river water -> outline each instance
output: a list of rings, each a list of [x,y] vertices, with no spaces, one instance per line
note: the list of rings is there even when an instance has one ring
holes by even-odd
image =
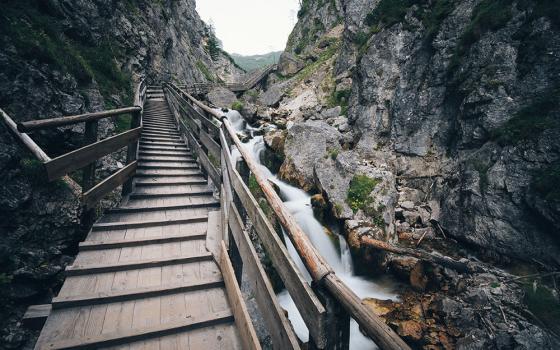
[[[236,130],[249,133],[252,137],[244,145],[261,167],[262,174],[278,186],[282,200],[300,226],[307,235],[312,243],[330,265],[337,275],[361,298],[371,297],[381,299],[390,299],[397,300],[396,290],[397,286],[394,282],[388,279],[378,279],[374,280],[356,275],[350,250],[347,243],[342,235],[335,234],[338,242],[334,241],[329,235],[325,227],[315,218],[311,204],[311,196],[304,191],[282,181],[265,166],[260,161],[265,148],[263,136],[253,136],[256,129],[247,124],[237,111],[231,110],[226,115]],[[308,330],[293,301],[287,291],[282,291],[277,296],[282,307],[288,311],[289,318],[295,329],[297,336],[304,342],[308,341]],[[351,319],[350,349],[354,350],[371,349],[377,349],[376,345],[368,338],[362,335],[356,322]],[[284,234],[284,239],[287,245],[288,252],[306,279],[310,282],[311,278],[288,237]],[[238,151],[234,149],[233,156],[234,160],[241,156]]]

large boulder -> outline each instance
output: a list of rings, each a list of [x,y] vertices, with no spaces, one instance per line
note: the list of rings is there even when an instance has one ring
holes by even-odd
[[[284,146],[285,160],[280,170],[280,177],[285,180],[294,184],[308,191],[315,187],[314,178],[314,168],[316,164],[322,162],[329,157],[329,153],[336,152],[340,147],[339,140],[342,136],[336,129],[322,121],[308,121],[304,123],[296,123],[288,130],[288,134]]]
[[[288,52],[284,52],[280,57],[278,65],[278,71],[281,75],[286,76],[290,76],[295,74],[301,70],[305,66],[305,62],[293,54]]]
[[[217,107],[222,108],[231,108],[232,104],[237,101],[236,95],[228,89],[223,87],[215,87],[208,92],[207,97],[208,101]]]

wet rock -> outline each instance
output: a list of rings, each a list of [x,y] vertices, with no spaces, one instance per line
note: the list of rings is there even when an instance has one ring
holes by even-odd
[[[423,333],[421,324],[419,322],[412,320],[398,322],[397,333],[406,340],[412,342],[417,342],[422,339]]]
[[[422,262],[423,261],[418,261],[411,270],[410,275],[410,283],[413,288],[419,291],[423,291],[427,288],[429,280],[426,269],[426,263]]]
[[[284,155],[284,147],[285,141],[287,134],[284,130],[274,130],[276,131],[269,132],[264,136],[264,140],[267,146],[271,148],[274,152],[279,154]]]
[[[314,215],[320,220],[324,220],[325,216],[328,212],[328,204],[324,197],[320,194],[316,194],[311,197],[311,204],[313,208]]]
[[[389,266],[391,270],[396,276],[405,281],[409,281],[411,277],[411,272],[418,262],[418,258],[403,256],[395,256],[390,258]]]

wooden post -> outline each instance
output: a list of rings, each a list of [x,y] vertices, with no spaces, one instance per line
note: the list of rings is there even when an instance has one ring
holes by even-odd
[[[83,168],[82,181],[82,192],[84,193],[91,189],[91,188],[95,186],[95,176],[96,166],[97,162],[95,161]],[[87,145],[92,144],[98,141],[98,120],[92,120],[85,123],[84,143]],[[84,212],[82,214],[82,225],[88,228],[92,225],[95,219],[96,207],[93,207],[89,209],[84,208]]]
[[[137,140],[129,145],[127,151],[127,158],[126,163],[127,165],[137,160],[139,140]],[[131,123],[131,129],[137,128],[141,125],[142,111],[140,111],[133,113]],[[129,194],[133,191],[133,176],[123,185],[122,191],[122,195],[125,196]]]
[[[350,332],[350,316],[338,301],[329,294],[328,291],[323,288],[315,282],[312,282],[311,285],[313,290],[325,308],[327,313],[325,325],[326,344],[325,350],[349,350]],[[310,337],[309,340],[308,349],[313,350],[318,349],[312,337]]]

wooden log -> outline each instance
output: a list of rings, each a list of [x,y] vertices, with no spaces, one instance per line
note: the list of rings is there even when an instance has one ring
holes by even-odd
[[[256,179],[269,204],[274,211],[280,222],[287,232],[289,237],[310,274],[315,281],[319,281],[328,274],[333,272],[330,267],[312,244],[307,236],[299,226],[276,192],[272,187],[268,181],[262,174],[258,165],[236,135],[236,131],[228,120],[224,119],[222,124],[226,131],[234,142]]]
[[[228,177],[228,182],[231,178],[232,187],[237,194],[242,205],[245,209],[274,267],[280,276],[306,324],[315,343],[320,348],[326,347],[326,341],[327,333],[325,329],[326,325],[326,311],[321,302],[317,297],[291,258],[285,246],[266,217],[264,213],[246,185],[241,179],[240,175],[233,169],[232,160],[225,153],[224,162],[230,175]]]
[[[140,127],[97,142],[66,154],[51,160],[45,163],[48,179],[52,181],[66,174],[83,167],[93,162],[102,157],[122,148],[140,137],[142,128]]]
[[[410,347],[382,320],[369,308],[363,302],[355,293],[334,274],[329,274],[323,279],[322,283],[334,298],[339,301],[344,308],[358,323],[365,332],[381,349],[400,350],[410,350]]]
[[[232,309],[236,324],[239,331],[241,340],[243,344],[243,349],[254,350],[260,350],[261,347],[254,328],[245,303],[241,294],[240,288],[236,280],[232,265],[228,257],[227,250],[223,241],[221,240],[220,245],[221,252],[219,262],[220,269],[223,276],[229,303]]]
[[[468,265],[464,263],[443,255],[439,256],[432,253],[403,247],[397,247],[386,242],[373,239],[373,238],[364,236],[361,240],[363,244],[372,247],[376,249],[385,251],[400,255],[406,255],[411,256],[446,267],[451,268],[461,273],[465,273],[472,272]]]
[[[51,159],[27,134],[19,132],[17,127],[14,121],[0,108],[0,114],[12,135],[23,145],[40,161],[44,163],[50,161]]]
[[[139,112],[142,108],[138,106],[133,107],[129,107],[105,111],[90,113],[79,115],[54,118],[48,119],[36,120],[18,123],[17,128],[20,132],[25,132],[63,126],[71,125],[79,123],[113,117],[124,114]]]
[[[290,324],[278,302],[278,301],[255,250],[249,238],[242,228],[242,221],[235,207],[230,202],[230,211],[229,224],[235,243],[231,241],[230,246],[235,244],[239,247],[240,255],[243,259],[247,278],[260,310],[262,311],[262,315],[268,331],[271,336],[274,348],[277,349],[300,349],[297,337],[292,329]]]

